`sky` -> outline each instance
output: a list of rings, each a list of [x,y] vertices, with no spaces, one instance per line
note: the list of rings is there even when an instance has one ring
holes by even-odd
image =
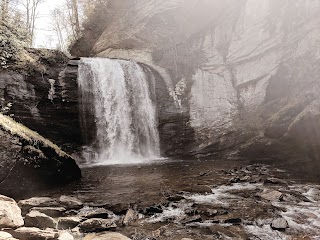
[[[38,47],[55,48],[57,44],[57,39],[54,32],[52,30],[51,21],[52,23],[51,16],[51,12],[54,8],[58,7],[63,4],[66,0],[47,0],[39,6],[39,17],[36,22],[36,30],[34,47]],[[51,36],[52,40],[50,43],[47,39]]]

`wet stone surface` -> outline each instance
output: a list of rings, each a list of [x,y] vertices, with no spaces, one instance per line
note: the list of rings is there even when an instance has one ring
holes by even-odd
[[[24,208],[23,217],[36,209],[56,209],[62,210],[57,215],[51,217],[59,224],[51,229],[42,230],[33,228],[40,226],[28,223],[29,228],[25,228],[15,231],[7,231],[15,237],[19,239],[21,232],[26,232],[30,235],[50,235],[57,239],[62,236],[75,239],[99,239],[110,235],[137,240],[156,239],[167,239],[180,240],[184,238],[196,240],[211,239],[268,239],[272,240],[281,239],[316,239],[320,237],[320,185],[295,180],[284,171],[265,165],[249,164],[239,165],[227,165],[226,163],[210,168],[208,164],[197,164],[183,163],[190,166],[180,167],[180,174],[173,175],[174,165],[170,165],[170,171],[159,165],[135,166],[124,168],[119,167],[112,170],[117,172],[122,170],[123,178],[134,180],[125,183],[120,181],[111,182],[111,178],[116,179],[111,170],[106,176],[100,175],[100,184],[109,182],[108,189],[116,195],[110,196],[108,190],[102,195],[102,186],[89,186],[90,181],[77,186],[73,185],[65,189],[41,196],[53,196],[49,199],[45,198],[20,201],[20,207]],[[158,182],[148,182],[146,178],[157,178]],[[130,189],[141,189],[137,194]],[[113,184],[118,187],[118,192],[113,189]],[[131,175],[125,175],[131,167]],[[86,185],[87,189],[78,187]],[[154,168],[158,169],[157,173]]]

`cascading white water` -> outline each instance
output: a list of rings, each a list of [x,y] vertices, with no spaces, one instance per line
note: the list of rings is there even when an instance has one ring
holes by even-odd
[[[86,132],[92,131],[95,127],[95,136],[91,139],[88,147],[95,153],[93,154],[86,154],[87,163],[100,164],[123,164],[148,161],[148,160],[159,158],[160,154],[160,147],[155,104],[152,100],[152,96],[150,88],[152,84],[148,83],[148,78],[142,67],[136,63],[130,61],[106,59],[102,58],[82,58],[79,65],[78,80],[80,94],[81,108],[81,119],[82,129],[85,133],[84,135],[87,139]],[[91,126],[93,121],[96,126]]]

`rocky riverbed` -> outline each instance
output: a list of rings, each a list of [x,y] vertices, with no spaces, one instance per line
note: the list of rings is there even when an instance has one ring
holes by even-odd
[[[0,223],[1,228],[0,239],[19,239],[23,240],[50,239],[70,240],[75,239],[95,240],[104,239],[118,240],[125,239],[143,240],[160,239],[195,239],[320,239],[320,186],[315,183],[305,182],[296,179],[284,171],[267,165],[253,164],[199,162],[193,165],[189,161],[183,162],[163,162],[158,164],[121,167],[97,167],[105,172],[105,180],[99,173],[101,185],[108,185],[103,188],[97,184],[93,187],[93,172],[97,172],[97,168],[83,169],[84,179],[80,182],[68,186],[62,189],[45,193],[37,194],[38,196],[16,202],[12,199],[1,196],[0,201],[0,210],[2,217]],[[118,172],[122,172],[123,181],[112,182]],[[137,181],[124,181],[134,175]],[[180,173],[177,175],[177,166],[180,166]],[[214,164],[214,168],[207,167]],[[63,193],[68,195],[58,195]]]

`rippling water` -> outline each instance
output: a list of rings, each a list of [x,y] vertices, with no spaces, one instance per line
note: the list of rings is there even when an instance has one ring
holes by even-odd
[[[184,218],[188,217],[188,213],[197,205],[212,206],[213,209],[228,209],[227,215],[217,216],[210,220],[204,219],[200,222],[192,223],[186,226],[194,228],[193,232],[207,237],[198,239],[215,239],[204,235],[208,230],[220,232],[224,239],[264,239],[268,240],[289,239],[307,236],[311,239],[320,239],[320,186],[306,175],[306,179],[301,179],[301,175],[288,172],[264,165],[257,170],[251,171],[238,170],[250,164],[244,161],[218,161],[192,160],[177,161],[162,159],[151,163],[130,165],[92,166],[83,168],[83,179],[68,186],[40,194],[44,196],[58,197],[63,194],[75,196],[89,205],[112,205],[121,203],[142,208],[160,203],[167,196],[179,193],[184,195],[183,200],[163,206],[163,212],[143,219],[142,228],[147,228],[155,224],[174,224],[172,229],[179,229]],[[267,185],[260,181],[255,183],[246,182],[240,183],[230,183],[230,179],[239,173],[260,178],[277,177],[284,180],[287,184],[275,184]],[[278,190],[288,197],[283,201],[270,202],[256,197],[265,189]],[[281,217],[287,220],[290,227],[286,232],[273,231],[269,225],[275,217]],[[211,187],[211,193],[192,193],[192,188],[197,189],[198,185]],[[241,218],[243,222],[239,225],[227,224],[223,221],[229,218]],[[246,236],[249,238],[236,238],[229,234],[234,231],[242,236]],[[130,228],[124,228],[123,232],[129,234]],[[294,197],[291,193],[298,194],[301,198]],[[308,201],[303,200],[304,196]]]

